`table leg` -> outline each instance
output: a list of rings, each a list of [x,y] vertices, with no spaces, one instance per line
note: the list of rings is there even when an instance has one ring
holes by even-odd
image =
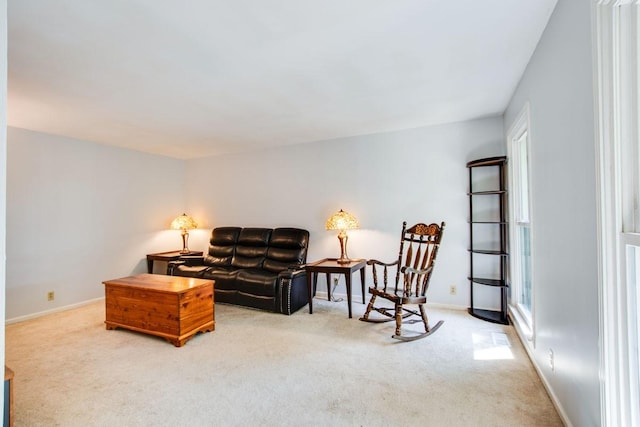
[[[347,273],[345,274],[346,282],[347,294],[348,308],[349,318],[352,318],[352,314],[351,295],[352,294],[351,287],[351,273]]]
[[[147,258],[147,269],[149,274],[152,274],[153,272],[153,268],[154,260],[152,259]]]
[[[316,273],[308,272],[307,273],[307,280],[308,296],[309,314],[312,314],[313,309],[312,304],[313,297],[312,286],[312,276]]]
[[[327,289],[328,297],[328,301],[330,301],[332,300],[331,295],[331,273],[326,273]]]
[[[317,273],[310,273],[313,274],[313,296],[314,298],[317,292],[317,281],[318,277]]]
[[[360,271],[361,280],[362,296],[362,303],[365,304],[365,273],[366,267],[363,267]]]

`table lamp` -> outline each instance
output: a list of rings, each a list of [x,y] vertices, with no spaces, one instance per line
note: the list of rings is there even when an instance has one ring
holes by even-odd
[[[359,224],[356,218],[352,215],[340,209],[340,211],[332,215],[326,222],[326,230],[339,230],[338,238],[340,243],[341,254],[337,261],[340,264],[346,264],[350,262],[347,253],[347,242],[348,238],[346,230],[357,229],[359,228]]]
[[[191,252],[188,248],[188,240],[189,234],[187,230],[193,229],[197,229],[197,223],[190,217],[184,213],[176,218],[171,222],[171,229],[178,230],[182,230],[181,237],[182,235],[183,247],[181,253],[185,254]]]

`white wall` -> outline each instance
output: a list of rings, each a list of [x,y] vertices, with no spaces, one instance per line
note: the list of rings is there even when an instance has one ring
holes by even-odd
[[[353,214],[360,221],[361,229],[349,232],[348,253],[351,258],[376,258],[393,262],[397,257],[402,220],[409,223],[446,221],[447,225],[436,269],[431,284],[430,301],[468,307],[468,204],[467,195],[468,179],[466,162],[473,159],[504,154],[502,118],[490,118],[481,120],[283,147],[252,153],[219,156],[187,161],[187,201],[190,212],[209,228],[227,225],[250,226],[295,226],[308,229],[311,234],[308,261],[339,256],[339,245],[336,233],[324,230],[326,218],[341,208]],[[191,249],[206,249],[209,230],[192,233]],[[458,287],[457,296],[448,295],[450,284]],[[343,279],[337,291],[345,294]],[[354,286],[354,295],[360,295],[359,286]],[[319,291],[327,290],[321,280]]]
[[[8,303],[6,315],[8,320],[71,305],[104,296],[102,280],[146,272],[146,253],[182,248],[179,233],[168,229],[169,221],[184,211],[184,161],[14,128],[8,129],[7,208],[7,257],[6,296]],[[46,298],[48,291],[55,291],[55,300],[50,302]]]
[[[502,154],[502,119],[489,119],[277,148],[256,153],[231,155],[184,161],[9,127],[8,144],[7,235],[7,319],[11,321],[104,296],[102,280],[146,271],[144,254],[180,248],[179,233],[167,229],[170,220],[185,209],[203,225],[191,233],[190,248],[205,250],[211,227],[223,225],[262,226],[298,226],[311,230],[310,260],[339,255],[339,246],[335,233],[323,230],[327,217],[342,207],[358,217],[363,229],[350,232],[349,256],[390,260],[396,259],[401,222],[447,221],[447,227],[430,295],[433,302],[467,307],[468,298],[467,160]],[[448,295],[449,285],[458,286],[457,296]],[[47,291],[54,291],[57,297],[51,302],[46,300]],[[492,307],[495,301],[487,297],[485,306]],[[345,293],[343,279],[337,292]]]
[[[6,0],[0,0],[0,52],[4,52],[0,57],[0,171],[6,171],[6,141],[7,93],[7,5]],[[4,366],[5,330],[5,314],[6,308],[5,287],[6,265],[6,244],[5,240],[6,230],[6,172],[0,172],[0,342],[1,346],[0,353],[0,366]],[[4,388],[0,393],[0,411],[3,411],[4,397]]]
[[[600,403],[598,373],[598,274],[597,269],[594,116],[593,107],[590,1],[581,0],[559,1],[535,53],[505,114],[505,128],[509,127],[526,102],[531,102],[531,170],[533,242],[533,276],[535,292],[535,346],[532,350],[536,362],[571,423],[576,426],[598,425],[600,421]],[[555,354],[555,372],[551,371],[548,360],[550,348]]]

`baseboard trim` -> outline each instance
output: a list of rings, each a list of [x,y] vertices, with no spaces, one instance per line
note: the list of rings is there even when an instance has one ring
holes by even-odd
[[[104,296],[99,298],[93,299],[74,304],[58,307],[53,309],[30,314],[29,315],[21,316],[10,319],[5,319],[5,324],[7,325],[37,318],[47,315],[51,314],[65,311],[80,307],[100,301],[104,301]]]
[[[518,338],[522,344],[533,366],[549,396],[561,419],[565,426],[570,427],[574,427],[568,416],[542,371],[535,358],[531,350],[532,337],[524,329],[518,321],[518,316],[515,316],[510,307],[509,310],[509,316],[516,332]]]

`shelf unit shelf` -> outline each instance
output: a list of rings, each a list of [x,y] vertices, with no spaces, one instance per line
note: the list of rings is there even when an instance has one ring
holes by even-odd
[[[486,285],[486,286],[503,287],[505,286],[505,281],[501,279],[497,279],[477,278],[478,277],[473,278],[469,277],[468,279],[473,282],[476,283]]]
[[[469,308],[467,312],[473,316],[490,322],[502,324],[509,324],[505,323],[503,315],[501,311],[493,310],[489,310],[473,308]]]
[[[507,222],[505,221],[471,221],[468,223],[473,224],[507,224]]]
[[[481,254],[494,255],[504,256],[508,256],[508,253],[504,252],[500,250],[470,250],[471,253]]]
[[[497,195],[506,194],[506,191],[504,190],[489,190],[491,191],[486,191],[472,192],[466,193],[469,195]]]
[[[507,306],[509,286],[507,275],[509,255],[507,249],[508,223],[506,218],[507,206],[506,167],[507,160],[505,156],[474,160],[466,164],[469,171],[469,190],[467,194],[469,198],[469,215],[470,245],[470,273],[468,279],[470,283],[470,306],[467,311],[473,316],[490,322],[502,324],[509,324],[507,313]],[[500,295],[499,310],[482,309],[475,306],[475,293],[485,287],[498,289]],[[474,172],[478,168],[496,168],[490,172],[495,172],[497,183],[496,188],[484,189],[476,192],[475,187],[478,183],[474,179]],[[493,196],[488,204],[497,212],[497,219],[474,220],[474,199],[486,197]],[[478,262],[474,262],[474,255],[494,257],[498,278],[488,278],[476,273]],[[494,227],[489,234],[493,240],[491,245],[499,249],[487,249],[479,248],[474,245],[474,225],[480,227],[489,225]]]

